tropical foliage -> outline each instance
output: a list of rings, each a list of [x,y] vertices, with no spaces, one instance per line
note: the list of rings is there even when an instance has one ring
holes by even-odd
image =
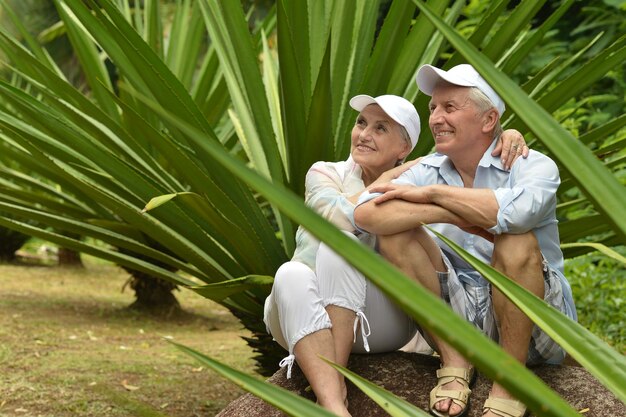
[[[191,289],[228,307],[255,336],[249,341],[261,354],[259,361],[268,368],[277,363],[260,317],[274,270],[293,253],[295,224],[302,224],[350,260],[424,326],[474,358],[479,369],[508,388],[540,415],[576,415],[572,409],[533,375],[446,308],[444,304],[311,212],[301,203],[305,172],[315,160],[338,160],[347,156],[352,113],[345,104],[354,93],[398,93],[415,102],[421,114],[425,114],[427,98],[418,94],[412,77],[423,62],[449,66],[462,61],[471,62],[504,98],[508,106],[505,127],[516,127],[559,163],[562,169],[560,228],[563,243],[600,243],[603,250],[626,242],[623,142],[626,117],[592,118],[593,103],[612,102],[623,112],[623,96],[605,96],[596,84],[623,73],[626,39],[619,30],[590,39],[576,50],[536,67],[528,64],[541,43],[557,44],[555,31],[574,1],[565,0],[543,19],[535,19],[545,2],[523,2],[509,10],[507,1],[489,2],[478,12],[464,8],[464,1],[391,1],[378,27],[379,10],[372,1],[279,0],[262,21],[249,22],[240,3],[211,0],[177,0],[170,26],[165,26],[159,1],[146,0],[141,10],[127,0],[54,0],[62,22],[55,30],[68,36],[84,74],[86,90],[75,89],[46,49],[13,18],[22,40],[0,29],[0,48],[6,57],[0,89],[0,213],[0,225],[110,260]],[[582,327],[551,311],[486,266],[476,266],[616,395],[625,401],[625,359]],[[424,133],[415,153],[428,153],[433,143]],[[68,235],[90,236],[111,246],[98,245]],[[567,247],[569,256],[599,247]],[[256,390],[257,394],[272,398],[271,387]],[[503,376],[497,370],[510,365],[512,372]],[[296,405],[299,415],[313,404]],[[231,372],[206,359],[223,373]]]

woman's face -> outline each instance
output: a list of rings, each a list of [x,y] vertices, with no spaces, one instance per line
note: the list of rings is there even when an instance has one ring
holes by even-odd
[[[395,166],[398,160],[404,159],[410,151],[410,146],[402,134],[402,127],[385,113],[379,105],[372,104],[365,107],[360,113],[352,130],[351,139],[351,154],[354,161],[367,171],[377,171],[379,175]]]

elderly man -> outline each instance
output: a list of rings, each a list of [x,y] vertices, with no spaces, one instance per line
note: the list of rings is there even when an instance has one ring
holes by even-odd
[[[519,159],[509,171],[491,153],[501,132],[500,118],[505,109],[503,101],[471,65],[462,64],[445,71],[425,64],[418,72],[417,83],[420,90],[431,97],[429,125],[435,140],[436,154],[426,157],[391,183],[370,190],[362,195],[354,216],[357,227],[379,236],[380,253],[431,291],[441,296],[454,310],[499,343],[504,350],[523,363],[558,363],[565,357],[564,351],[504,296],[441,241],[424,229],[421,224],[428,224],[571,318],[577,319],[570,287],[562,272],[563,264],[555,213],[557,189],[560,181],[557,167],[552,160],[533,150],[527,159]],[[442,368],[437,372],[438,384],[431,392],[430,409],[435,416],[459,416],[467,412],[474,369],[466,359],[435,335],[427,335],[441,356]],[[521,417],[526,414],[526,407],[498,384],[494,384],[484,407],[485,417]]]

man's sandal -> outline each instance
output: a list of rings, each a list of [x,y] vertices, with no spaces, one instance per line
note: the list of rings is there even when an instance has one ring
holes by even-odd
[[[492,397],[490,395],[485,402],[483,408],[483,415],[490,411],[495,414],[502,417],[524,417],[528,415],[526,407],[524,404],[516,400]]]
[[[435,404],[443,400],[451,399],[453,403],[461,407],[461,412],[452,417],[462,417],[469,411],[469,397],[471,393],[470,386],[475,382],[476,374],[473,367],[468,369],[464,368],[444,367],[436,371],[438,380],[437,385],[430,391],[430,400],[429,405],[431,414],[440,417],[448,417],[450,413],[438,411],[435,407]],[[453,382],[454,380],[463,385],[463,389],[443,389],[443,385]]]

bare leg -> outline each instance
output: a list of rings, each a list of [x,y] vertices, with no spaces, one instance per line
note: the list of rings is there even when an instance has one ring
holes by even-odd
[[[383,256],[403,271],[406,275],[415,279],[439,297],[441,292],[437,271],[442,272],[447,271],[438,246],[422,227],[412,230],[394,235],[379,237],[380,249]],[[451,367],[466,368],[470,366],[469,362],[455,350],[435,335],[429,334],[437,346],[443,366]],[[435,405],[436,409],[451,416],[457,415],[462,411],[461,407],[453,403],[450,399],[440,401]],[[459,383],[454,381],[444,385],[444,389],[460,389],[464,387]],[[410,252],[410,256],[405,255]]]
[[[355,312],[345,308],[332,305],[328,305],[326,309],[330,317],[333,324],[332,332],[335,349],[335,362],[342,366],[347,367],[349,357],[353,343],[353,324],[356,318]],[[347,394],[347,389],[343,375],[339,374],[340,382],[345,406],[348,407]]]
[[[345,366],[352,346],[352,327],[355,315],[354,311],[334,306],[327,307],[334,328],[320,330],[304,337],[294,345],[294,352],[299,366],[302,370],[317,398],[318,403],[325,408],[339,416],[350,416],[345,403],[346,391],[344,379],[338,372],[318,356],[322,356],[332,361]]]
[[[519,235],[501,235],[495,237],[492,263],[494,267],[519,284],[539,297],[543,298],[545,289],[542,268],[542,258],[537,241],[533,232]],[[501,347],[521,363],[526,363],[533,325],[531,320],[499,291],[493,288],[492,296],[495,315],[499,325],[498,328]],[[491,396],[509,399],[514,399],[501,385],[494,383],[491,390]],[[495,414],[487,413],[488,417],[495,416]]]

